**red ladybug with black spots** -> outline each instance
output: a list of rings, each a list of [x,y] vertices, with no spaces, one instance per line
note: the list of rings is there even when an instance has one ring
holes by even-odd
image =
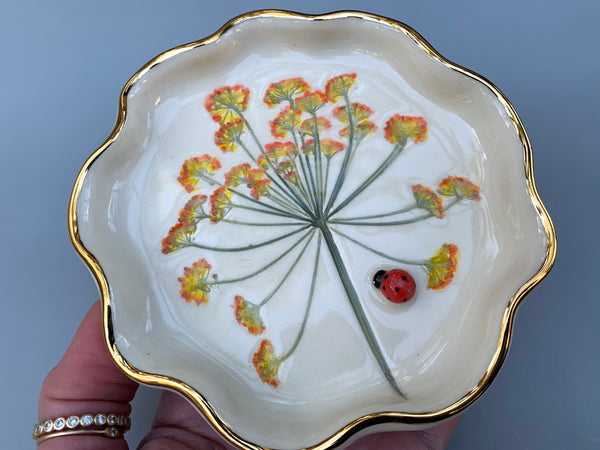
[[[407,272],[401,269],[394,269],[389,271],[383,270],[379,270],[375,275],[373,279],[373,285],[380,290],[384,297],[393,303],[404,303],[413,298],[416,289],[416,285],[413,277]]]

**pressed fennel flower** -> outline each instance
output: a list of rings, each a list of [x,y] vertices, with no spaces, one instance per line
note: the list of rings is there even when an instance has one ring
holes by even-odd
[[[206,96],[204,105],[212,120],[220,123],[212,141],[222,153],[223,163],[210,153],[184,160],[177,180],[187,193],[197,192],[184,202],[177,221],[162,240],[162,253],[169,255],[183,249],[181,258],[199,249],[241,257],[218,261],[234,261],[223,266],[226,277],[217,277],[206,259],[202,258],[185,267],[179,280],[181,297],[185,302],[202,305],[208,302],[211,289],[215,287],[214,301],[219,301],[220,285],[234,284],[241,289],[246,280],[255,279],[257,286],[263,286],[254,278],[264,273],[276,274],[263,285],[268,291],[260,302],[251,302],[236,294],[232,306],[235,321],[252,335],[267,333],[263,317],[270,324],[280,320],[268,302],[292,302],[304,297],[304,315],[290,329],[299,324],[295,339],[281,352],[276,351],[270,339],[262,339],[252,358],[253,365],[261,381],[273,387],[281,385],[279,369],[297,349],[309,327],[309,317],[316,288],[324,277],[318,276],[322,250],[337,272],[341,284],[369,348],[384,377],[399,396],[406,398],[389,366],[376,334],[364,311],[365,296],[359,296],[356,285],[384,271],[381,289],[390,300],[416,301],[419,291],[409,271],[411,266],[424,268],[427,273],[426,287],[437,292],[452,283],[458,266],[459,250],[455,244],[445,242],[430,259],[411,260],[371,247],[365,242],[372,234],[359,232],[360,227],[393,227],[400,234],[401,226],[443,218],[447,210],[463,199],[480,200],[480,188],[464,177],[444,176],[436,191],[421,183],[410,186],[415,201],[405,205],[394,205],[383,211],[354,217],[337,213],[347,206],[356,205],[355,200],[372,194],[371,184],[394,173],[396,161],[405,150],[428,139],[428,123],[423,117],[391,114],[379,124],[374,110],[364,103],[349,100],[357,81],[357,73],[346,73],[329,78],[322,91],[311,87],[302,77],[291,77],[269,84],[263,96],[264,103],[275,110],[265,121],[268,128],[259,131],[249,118],[264,117],[265,105],[250,105],[251,91],[240,84],[217,88]],[[403,266],[353,279],[338,246],[341,242],[357,246],[381,259],[384,266],[394,262]],[[376,163],[356,169],[363,157],[371,157],[374,144],[389,152]],[[312,281],[293,295],[286,295],[287,284],[303,280],[308,266]],[[394,175],[391,179],[394,188],[403,181]],[[356,227],[356,233],[346,234],[343,227]],[[265,135],[275,137],[275,142],[261,142]],[[227,232],[216,239],[220,227],[228,227]],[[331,136],[341,136],[342,142],[335,140]]]

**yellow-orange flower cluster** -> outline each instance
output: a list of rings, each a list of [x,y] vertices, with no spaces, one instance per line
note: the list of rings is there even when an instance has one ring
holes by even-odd
[[[232,194],[226,188],[236,188],[245,183],[247,187],[251,189],[250,195],[257,200],[268,193],[271,182],[266,176],[266,168],[253,168],[247,163],[243,163],[231,168],[225,175],[225,187],[222,188],[226,190],[230,199]],[[218,206],[216,203],[213,210],[219,210],[224,207],[229,208],[231,207],[229,200],[223,196],[223,192],[219,191],[218,198],[221,202]],[[224,213],[228,212],[227,208]]]
[[[271,180],[265,178],[260,180],[253,184],[251,188],[250,194],[254,199],[258,200],[262,197],[268,194],[271,182]]]
[[[293,159],[297,153],[297,149],[294,143],[290,142],[274,142],[265,145],[265,155],[268,160],[274,163],[284,158]]]
[[[326,83],[325,90],[328,100],[334,103],[343,98],[347,96],[350,88],[354,85],[356,78],[356,73],[347,73],[332,78]]]
[[[265,177],[266,173],[265,169],[259,168],[254,168],[249,170],[247,180],[247,187],[251,188],[250,194],[254,199],[258,200],[259,198],[268,194],[271,180]]]
[[[368,135],[375,133],[377,129],[376,125],[369,121],[363,121],[365,122],[358,123],[355,128],[355,135],[358,140],[361,140]],[[338,134],[342,137],[349,137],[349,131],[348,127],[344,127]]]
[[[373,112],[371,108],[363,104],[354,102],[347,107],[345,106],[339,106],[333,109],[333,115],[341,122],[348,125],[350,122],[348,111],[348,109],[355,125],[354,134],[357,140],[361,140],[366,136],[375,132],[377,128],[373,123],[368,120]],[[349,129],[346,125],[339,133],[341,137],[349,137]]]
[[[305,155],[310,156],[314,154],[315,147],[315,143],[313,139],[307,139],[303,145],[302,144],[301,150]]]
[[[171,227],[166,237],[162,241],[162,253],[168,254],[185,247],[191,244],[192,240],[192,236],[196,231],[196,227],[198,222],[203,219],[209,217],[202,208],[207,199],[206,195],[194,195],[179,212],[178,223]]]
[[[258,351],[253,355],[253,364],[261,380],[265,383],[277,388],[281,383],[278,377],[277,379],[279,367],[282,362],[281,358],[280,358],[275,355],[275,350],[270,340],[264,339],[261,343]]]
[[[426,210],[434,216],[438,218],[443,218],[445,214],[444,215],[443,203],[441,197],[429,188],[421,184],[412,185],[411,188],[418,207]]]
[[[327,96],[323,92],[319,91],[315,91],[311,92],[307,92],[303,95],[295,99],[296,105],[299,110],[305,111],[311,114],[316,114],[317,110],[327,103]]]
[[[326,118],[322,117],[318,117],[316,122],[314,118],[309,118],[303,121],[299,129],[302,134],[308,135],[314,137],[317,133],[321,133],[327,129],[331,128],[331,124]]]
[[[247,183],[247,177],[251,167],[249,163],[243,163],[232,167],[225,175],[225,184],[227,187],[236,188],[243,184]]]
[[[240,295],[236,295],[234,299],[234,303],[232,306],[234,309],[234,315],[237,322],[248,330],[252,334],[257,335],[262,333],[265,329],[263,321],[260,315],[258,306],[245,300],[244,297]]]
[[[294,184],[298,182],[298,177],[296,167],[293,161],[285,160],[278,163],[276,167],[277,172],[282,175],[283,179],[288,181]]]
[[[193,263],[191,267],[185,267],[184,270],[183,276],[177,279],[180,283],[181,287],[180,293],[184,300],[189,303],[193,302],[198,305],[205,304],[209,299],[208,293],[210,292],[211,284],[209,277],[212,266],[203,258]]]
[[[264,154],[260,154],[257,158],[257,163],[261,168],[265,169],[265,170],[269,168],[269,162]]]
[[[371,114],[373,114],[373,110],[366,105],[359,103],[355,102],[350,104],[347,109],[346,106],[339,106],[333,109],[333,113],[334,117],[341,122],[345,124],[349,123],[348,109],[350,110],[350,113],[356,124],[366,120],[370,118]]]
[[[289,133],[293,133],[296,127],[298,127],[302,121],[301,116],[301,110],[295,110],[290,106],[286,106],[278,113],[274,120],[270,122],[271,134],[276,138],[285,138]]]
[[[275,83],[271,83],[267,89],[263,100],[269,107],[273,107],[283,101],[293,102],[295,96],[308,92],[311,88],[302,78],[299,77],[295,78],[285,79]]]
[[[426,140],[428,131],[427,126],[427,122],[422,117],[404,116],[395,113],[386,123],[385,130],[385,138],[390,142],[394,144],[399,143],[405,143],[411,139],[416,143],[423,142]]]
[[[344,145],[340,142],[334,140],[328,139],[321,139],[319,142],[319,146],[321,153],[323,153],[327,159],[329,159],[338,153],[344,150]],[[303,153],[309,156],[313,155],[316,147],[315,141],[312,139],[307,139],[301,149]]]
[[[246,110],[250,93],[249,89],[241,85],[224,86],[215,90],[206,97],[204,105],[214,121],[223,123],[232,122],[240,117],[240,113]]]
[[[198,194],[192,197],[186,204],[183,209],[179,213],[179,222],[189,225],[196,226],[199,221],[210,216],[204,211],[203,206],[207,200],[207,196]]]
[[[439,193],[444,196],[454,196],[460,199],[465,198],[471,199],[477,201],[481,200],[480,192],[480,188],[467,179],[455,176],[447,176],[439,185]]]
[[[177,222],[169,231],[166,237],[162,239],[162,254],[168,254],[188,246],[191,242],[191,238],[196,229],[195,225],[181,222]]]
[[[193,157],[188,159],[183,163],[178,180],[187,192],[191,192],[197,189],[199,181],[203,177],[215,172],[222,167],[218,158],[206,154],[199,157]]]
[[[440,290],[446,287],[452,280],[456,272],[459,256],[459,248],[454,244],[448,244],[446,243],[433,255],[429,262],[429,272],[427,280],[427,287],[434,290]]]
[[[320,142],[320,149],[327,159],[331,159],[334,155],[344,150],[344,145],[340,142],[329,139],[322,139]]]
[[[244,120],[239,117],[231,122],[222,123],[219,129],[215,133],[214,141],[221,151],[225,153],[230,153],[235,151],[239,144],[241,136],[245,130],[246,124]]]
[[[215,223],[223,219],[232,207],[233,206],[231,201],[232,195],[231,190],[230,192],[226,186],[220,186],[211,194],[210,199],[211,211],[210,209],[211,221]]]

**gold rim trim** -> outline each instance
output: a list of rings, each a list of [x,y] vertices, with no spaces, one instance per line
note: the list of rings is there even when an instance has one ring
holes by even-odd
[[[104,338],[111,356],[122,371],[138,382],[170,389],[184,395],[204,414],[216,431],[233,444],[243,449],[260,450],[264,448],[245,440],[233,432],[203,396],[183,381],[171,377],[143,372],[130,365],[118,350],[114,337],[111,317],[112,305],[108,283],[102,268],[92,253],[85,248],[79,236],[76,207],[85,177],[96,159],[115,142],[122,130],[127,112],[127,95],[132,87],[153,68],[178,54],[212,43],[233,28],[245,21],[256,18],[283,18],[309,21],[356,18],[389,26],[405,34],[434,59],[450,69],[476,80],[488,88],[502,104],[517,131],[524,149],[524,171],[531,200],[538,213],[547,238],[547,249],[544,261],[538,272],[515,293],[506,307],[501,325],[501,330],[497,348],[485,374],[473,389],[452,405],[436,411],[423,413],[383,412],[366,415],[348,424],[336,432],[329,438],[310,448],[314,450],[319,450],[342,444],[357,432],[373,425],[394,422],[408,424],[425,424],[446,420],[462,411],[480,397],[489,386],[499,371],[508,351],[516,309],[528,292],[546,276],[555,262],[557,246],[555,229],[551,219],[541,200],[535,184],[531,144],[520,118],[512,105],[500,90],[485,78],[448,60],[440,54],[419,34],[407,25],[388,18],[356,11],[342,11],[321,15],[308,15],[282,10],[260,10],[241,15],[229,21],[215,33],[207,38],[171,49],[154,58],[139,70],[125,85],[120,95],[116,124],[108,138],[85,162],[76,179],[69,202],[69,231],[71,240],[76,250],[91,270],[98,284],[102,298]]]

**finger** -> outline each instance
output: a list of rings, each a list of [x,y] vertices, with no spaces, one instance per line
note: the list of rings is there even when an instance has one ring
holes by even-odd
[[[112,360],[105,345],[102,327],[102,314],[100,302],[96,302],[85,316],[64,356],[55,368],[50,371],[42,386],[38,408],[38,418],[41,422],[45,420],[76,415],[103,413],[129,414],[131,410],[129,402],[133,399],[138,385],[124,375]],[[74,436],[54,437],[41,443],[39,448],[44,450],[57,449],[85,449],[128,448],[124,439],[111,439],[96,435],[78,435]]]
[[[369,450],[373,449],[386,450],[395,450],[400,448],[408,450],[443,450],[447,445],[460,419],[460,415],[448,421],[429,429],[416,431],[406,431],[379,433],[363,437],[351,445],[347,450]]]
[[[226,449],[233,448],[222,439],[210,426],[204,417],[185,399],[179,395],[165,390],[162,395],[150,433],[142,440],[139,446],[139,450],[149,450],[171,448],[183,448],[207,450]]]

